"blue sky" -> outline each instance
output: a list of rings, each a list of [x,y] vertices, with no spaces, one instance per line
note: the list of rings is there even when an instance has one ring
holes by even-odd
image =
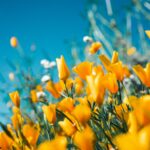
[[[21,45],[26,53],[29,53],[30,46],[34,43],[36,44],[37,50],[36,54],[35,54],[38,58],[42,57],[40,51],[43,49],[47,50],[53,59],[63,54],[68,57],[70,51],[64,43],[65,39],[71,40],[73,37],[78,38],[80,42],[85,32],[86,23],[80,15],[84,8],[84,0],[25,0],[2,0],[0,3],[0,44],[0,71],[2,72],[9,71],[9,67],[7,70],[4,66],[5,64],[5,58],[14,59],[18,58],[16,51],[10,46],[9,41],[11,36],[15,36],[18,38]]]

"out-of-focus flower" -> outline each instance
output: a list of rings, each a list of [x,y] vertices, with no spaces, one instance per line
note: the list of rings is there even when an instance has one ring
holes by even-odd
[[[16,37],[11,37],[10,41],[10,45],[15,48],[18,46],[18,41]]]
[[[83,87],[84,85],[80,77],[76,77],[75,80],[75,93],[79,95],[80,94],[83,92]]]
[[[137,76],[138,76],[142,83],[148,87],[150,87],[150,64],[149,62],[146,66],[145,70],[141,65],[137,65],[133,67],[133,69]]]
[[[150,37],[150,30],[145,30],[145,32],[148,37],[149,39]]]
[[[95,137],[94,133],[91,128],[87,125],[86,126],[83,130],[84,131],[77,131],[74,136],[73,139],[74,142],[80,150],[94,150],[94,147]]]
[[[50,61],[46,59],[42,59],[40,63],[45,69],[54,68],[52,67],[56,66],[56,62],[54,61],[50,62]]]
[[[40,134],[40,128],[38,124],[25,124],[22,129],[24,135],[28,141],[30,145],[35,146],[36,146],[37,141]]]
[[[38,102],[38,99],[36,90],[31,90],[30,93],[32,102],[34,103]]]
[[[99,66],[94,66],[92,69],[92,75],[95,76],[98,74],[104,75],[104,73],[103,69],[101,65],[97,65]]]
[[[84,42],[88,42],[92,43],[93,41],[93,39],[92,38],[88,36],[84,36],[83,39]]]
[[[41,82],[44,83],[45,83],[51,79],[49,75],[45,75],[41,78]]]
[[[92,72],[92,67],[93,63],[89,62],[83,62],[79,64],[73,68],[73,71],[79,75],[79,77],[81,77],[84,81],[86,78],[86,76],[90,75]]]
[[[96,42],[92,43],[89,49],[90,54],[95,54],[102,46],[103,45],[99,42]]]
[[[114,73],[110,73],[106,74],[103,78],[104,79],[103,82],[104,87],[108,89],[111,93],[115,94],[118,90],[118,86],[117,79]]]
[[[61,83],[60,82],[56,83],[51,82],[53,81],[48,81],[46,85],[46,90],[50,92],[51,93],[53,97],[58,98],[62,97],[61,96],[60,93],[61,93],[63,89]]]
[[[102,104],[105,91],[105,89],[103,85],[101,84],[102,82],[102,78],[101,74],[96,75],[95,77],[91,75],[87,76],[86,78],[88,86],[89,91],[88,95],[89,95],[92,100],[93,98],[93,102],[94,101],[98,104],[100,104],[98,105]],[[99,92],[100,91],[102,92]]]
[[[21,114],[19,112],[15,112],[11,118],[11,119],[13,126],[16,131],[19,130],[23,122],[23,120]]]
[[[58,123],[64,132],[67,136],[71,136],[75,133],[77,129],[75,125],[76,124],[74,124],[69,120],[66,118],[62,121],[59,121]]]
[[[66,150],[67,146],[67,141],[66,137],[62,136],[57,136],[56,138],[50,141],[46,141],[39,145],[38,150],[49,150],[47,149],[54,150]]]
[[[58,71],[58,75],[60,80],[64,80],[64,81],[70,76],[70,72],[67,65],[66,64],[65,60],[63,56],[61,56],[61,57],[56,59]]]
[[[19,92],[18,91],[14,91],[14,92],[9,93],[9,95],[11,99],[15,106],[19,107],[20,105],[20,99]]]
[[[57,109],[58,109],[65,112],[72,112],[74,108],[74,100],[71,98],[68,97],[63,99],[57,104]]]
[[[127,66],[123,65],[121,61],[118,61],[118,56],[117,52],[113,52],[113,54],[112,61],[111,61],[104,55],[100,55],[99,57],[102,63],[108,72],[113,72],[116,76],[117,80],[122,81],[125,77],[129,77],[130,75],[129,68],[128,70]]]
[[[13,81],[15,78],[15,76],[13,72],[10,72],[9,75],[8,75],[10,80]]]
[[[128,49],[127,52],[128,57],[129,56],[133,55],[136,51],[136,48],[134,47],[132,47]]]
[[[117,146],[119,149],[120,150],[138,150],[136,149],[141,150],[149,150],[150,148],[150,144],[149,146],[150,140],[150,126],[147,126],[145,127],[138,132],[134,133],[129,133],[120,135],[115,138],[115,142]]]
[[[87,105],[79,104],[79,106],[78,104],[72,112],[72,114],[78,121],[79,122],[83,124],[88,123],[86,122],[90,119],[91,115],[91,111],[89,107]]]
[[[42,108],[42,109],[45,115],[47,120],[48,120],[49,123],[54,124],[56,120],[56,105],[55,104],[51,104],[47,106],[45,104]]]
[[[7,136],[5,132],[0,132],[0,149],[5,150],[11,149],[13,144],[13,140],[9,137]]]

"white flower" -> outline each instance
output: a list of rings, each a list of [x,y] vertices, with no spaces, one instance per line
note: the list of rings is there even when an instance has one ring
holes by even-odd
[[[9,75],[8,75],[10,80],[13,81],[15,77],[14,73],[12,72],[10,72]]]
[[[50,62],[50,61],[46,59],[42,59],[40,63],[41,63],[41,64],[45,69],[52,68],[55,66],[56,66],[56,62],[54,61]]]
[[[93,42],[93,39],[92,38],[88,36],[84,36],[83,39],[84,42]]]
[[[45,97],[47,95],[43,92],[41,91],[36,93],[38,99],[42,97]]]
[[[50,80],[51,79],[49,75],[45,75],[41,78],[41,82],[44,83]]]

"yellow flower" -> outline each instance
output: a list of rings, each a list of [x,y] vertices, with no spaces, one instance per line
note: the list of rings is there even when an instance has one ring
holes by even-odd
[[[67,141],[66,137],[62,136],[57,136],[56,138],[50,141],[46,141],[39,145],[39,146],[37,150],[66,150],[67,146]]]
[[[54,104],[49,104],[51,105],[46,106],[48,105],[44,105],[42,108],[43,111],[45,115],[47,120],[48,120],[49,123],[54,124],[56,120],[56,105]]]
[[[72,98],[68,97],[63,99],[57,104],[57,109],[58,109],[65,112],[72,112],[72,111],[74,108],[74,100]]]
[[[75,133],[77,129],[75,124],[74,124],[69,120],[66,118],[65,117],[63,121],[59,121],[58,123],[67,136],[71,136]]]
[[[111,63],[113,64],[118,62],[119,60],[118,56],[118,52],[114,51],[112,57]]]
[[[5,134],[7,133],[1,132],[0,133],[0,149],[3,150],[7,150],[11,149],[13,144],[13,140],[9,137]]]
[[[148,37],[149,39],[150,37],[150,30],[145,30],[145,32]]]
[[[79,95],[80,94],[83,92],[83,87],[84,85],[80,77],[76,77],[75,80],[75,93]]]
[[[11,37],[10,41],[10,45],[15,48],[16,47],[18,46],[18,42],[16,37]]]
[[[77,131],[74,136],[73,139],[74,142],[80,150],[94,150],[94,146],[95,136],[91,128],[87,125],[83,130],[84,131]]]
[[[38,102],[38,99],[36,90],[31,90],[31,92],[30,93],[32,102],[34,103]]]
[[[67,90],[71,90],[72,86],[73,88],[74,80],[72,78],[68,78],[66,81],[66,86]]]
[[[90,48],[89,47],[89,51],[91,54],[95,54],[102,46],[103,45],[99,42],[96,42],[92,43],[92,44]]]
[[[137,123],[139,127],[142,127],[149,124],[150,122],[150,107],[149,109],[150,101],[150,95],[146,95],[144,96],[139,97],[141,98],[137,98],[133,96],[128,97],[126,101],[128,101],[129,105],[131,105],[133,107],[133,111],[132,111],[136,119]]]
[[[104,79],[103,82],[104,87],[108,89],[112,94],[114,94],[118,92],[118,85],[117,80],[115,74],[111,73],[109,73],[105,75],[103,79]]]
[[[128,70],[127,66],[124,66],[121,61],[118,61],[118,54],[117,52],[113,52],[113,54],[112,61],[111,61],[104,55],[100,55],[99,57],[102,63],[107,71],[110,72],[114,73],[116,76],[117,80],[122,81],[125,77],[129,77],[130,75],[129,68]]]
[[[128,49],[127,52],[128,57],[129,56],[133,55],[136,51],[136,48],[134,47],[132,47]]]
[[[52,81],[48,81],[46,85],[46,90],[50,92],[54,98],[59,98],[62,96],[60,94],[62,90],[61,84],[59,82],[57,83],[53,83]]]
[[[37,142],[38,138],[40,134],[40,129],[38,124],[26,124],[24,125],[22,130],[24,135],[28,141],[30,145],[35,146]]]
[[[134,133],[129,133],[120,135],[115,138],[115,142],[117,146],[119,149],[120,150],[149,150],[150,148],[150,126],[147,126],[145,127],[138,132]]]
[[[59,58],[56,59],[58,71],[58,75],[60,80],[64,80],[64,81],[70,76],[70,72],[66,64],[65,60],[63,56],[60,57],[62,58],[57,59]]]
[[[40,92],[41,91],[43,91],[43,89],[41,85],[37,85],[36,88],[36,90]]]
[[[15,113],[11,118],[13,126],[16,131],[20,128],[23,122],[23,120],[21,114],[17,113]]]
[[[150,64],[149,62],[146,66],[145,70],[141,65],[137,65],[133,67],[133,69],[137,76],[138,76],[142,83],[148,87],[150,87]]]
[[[102,77],[99,73],[98,75],[94,77],[91,75],[86,78],[89,90],[89,93],[86,94],[91,94],[88,96],[92,97],[90,98],[94,100],[92,101],[95,101],[98,105],[99,103],[99,105],[103,103],[103,99],[105,92],[104,86],[100,83],[102,83]]]
[[[98,74],[104,75],[104,73],[103,69],[101,65],[97,65],[99,66],[94,66],[92,69],[92,75],[95,76]]]
[[[80,104],[76,106],[72,113],[72,114],[78,121],[79,122],[83,124],[84,124],[90,119],[91,115],[91,111],[89,107],[86,105]]]
[[[90,75],[92,72],[92,67],[93,63],[89,62],[83,62],[79,64],[73,68],[73,71],[78,74],[78,76],[84,80],[86,79],[86,76]]]
[[[9,93],[9,95],[11,99],[15,106],[19,107],[20,105],[20,97],[18,91],[14,91],[14,92]]]

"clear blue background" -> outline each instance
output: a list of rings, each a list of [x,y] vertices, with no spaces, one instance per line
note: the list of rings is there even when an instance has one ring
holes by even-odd
[[[44,49],[48,52],[51,58],[54,59],[62,54],[69,58],[70,50],[68,46],[64,42],[65,39],[70,40],[75,37],[81,41],[83,36],[85,32],[85,26],[86,28],[85,22],[79,13],[83,12],[84,6],[84,0],[1,0],[0,3],[0,72],[4,72],[8,73],[10,71],[5,62],[5,58],[14,59],[19,59],[15,49],[10,46],[10,38],[15,35],[18,39],[25,52],[28,54],[30,53],[30,46],[34,43],[37,47],[35,54],[36,58],[40,59],[42,58],[41,54],[41,50]]]

